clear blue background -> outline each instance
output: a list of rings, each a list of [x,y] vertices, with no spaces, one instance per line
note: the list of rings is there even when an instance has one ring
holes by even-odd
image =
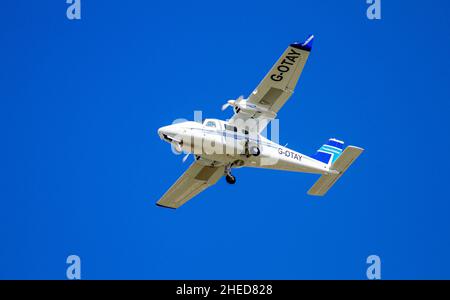
[[[0,278],[65,278],[67,255],[76,254],[82,259],[82,279],[366,279],[366,258],[373,253],[382,257],[382,279],[450,278],[449,160],[450,106],[450,5],[448,1],[382,1],[382,21],[367,20],[365,1],[181,1],[177,2],[82,0],[82,20],[70,22],[66,17],[67,4],[63,0],[17,1],[2,1],[0,13]],[[317,37],[295,94],[280,112],[281,143],[309,155],[330,137],[337,137],[367,150],[323,199],[306,196],[306,192],[318,177],[306,174],[250,169],[236,169],[237,185],[231,186],[222,181],[176,211],[156,207],[155,202],[187,167],[156,134],[158,128],[178,118],[193,119],[193,110],[202,110],[204,117],[230,118],[232,111],[220,112],[220,106],[228,99],[250,93],[290,42],[303,39],[311,32]]]

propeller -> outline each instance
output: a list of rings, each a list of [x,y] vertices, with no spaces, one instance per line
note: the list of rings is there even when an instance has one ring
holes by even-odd
[[[227,103],[223,104],[221,110],[223,111],[229,107],[229,106],[233,106],[235,102],[234,100],[228,100]]]
[[[190,152],[188,153],[183,157],[182,162],[185,163],[185,162],[188,158],[191,153]]]
[[[223,111],[229,107],[230,106],[238,106],[243,99],[245,97],[243,95],[239,96],[236,100],[229,100],[223,105],[222,106],[222,111]]]

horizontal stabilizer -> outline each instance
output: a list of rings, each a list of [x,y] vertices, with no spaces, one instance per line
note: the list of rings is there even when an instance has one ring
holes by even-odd
[[[364,150],[364,149],[358,147],[352,146],[348,146],[331,166],[329,170],[337,171],[337,174],[326,174],[322,175],[310,189],[308,192],[309,195],[322,196],[326,194],[329,189],[333,186],[349,167]]]

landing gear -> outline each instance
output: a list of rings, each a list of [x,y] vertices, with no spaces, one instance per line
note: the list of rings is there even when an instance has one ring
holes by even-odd
[[[250,150],[250,154],[254,156],[259,156],[260,154],[260,149],[256,146],[251,146],[249,150]]]
[[[231,165],[227,165],[226,167],[225,165],[225,169],[226,179],[227,183],[231,184],[235,184],[236,183],[236,179],[231,173]]]
[[[235,176],[231,175],[232,174],[228,174],[227,173],[226,178],[227,183],[231,184],[235,184],[236,183],[236,179]]]
[[[258,146],[252,143],[251,145],[248,139],[245,144],[245,154],[247,158],[251,156],[255,156],[255,157],[260,155],[260,150]]]

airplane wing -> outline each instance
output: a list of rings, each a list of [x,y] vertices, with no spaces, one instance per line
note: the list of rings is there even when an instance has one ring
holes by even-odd
[[[247,103],[253,104],[268,110],[273,117],[267,117],[267,114],[262,114],[257,111],[250,113],[236,110],[234,116],[230,119],[230,123],[234,124],[239,127],[238,125],[241,120],[245,121],[251,118],[256,120],[258,125],[257,131],[260,132],[266,127],[270,120],[275,118],[277,113],[293,93],[295,87],[310,53],[314,37],[312,34],[304,43],[294,43],[289,46],[248,98]]]
[[[170,208],[178,208],[192,198],[210,186],[214,185],[224,174],[224,166],[218,167],[205,166],[195,161],[181,176],[161,198],[157,203],[158,206]]]

